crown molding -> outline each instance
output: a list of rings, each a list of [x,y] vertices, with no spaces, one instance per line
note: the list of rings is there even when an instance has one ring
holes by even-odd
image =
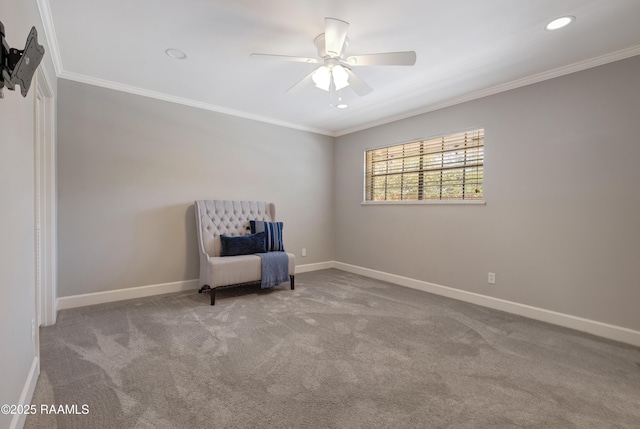
[[[309,127],[302,125],[241,111],[191,99],[171,95],[138,87],[66,71],[61,72],[63,73],[58,74],[58,78],[74,81],[132,94],[183,105],[196,108],[234,116],[288,128],[335,137],[331,131]]]
[[[640,45],[634,46],[585,60],[488,88],[483,89],[422,107],[396,115],[390,116],[380,120],[368,122],[357,126],[335,131],[320,129],[241,111],[190,99],[171,95],[71,72],[65,71],[61,57],[50,7],[49,0],[36,0],[51,53],[52,59],[57,77],[65,79],[170,102],[284,127],[334,137],[338,137],[382,125],[416,116],[525,86],[584,70],[631,57],[640,55]]]
[[[110,89],[188,106],[201,109],[257,121],[283,127],[335,137],[334,133],[330,131],[306,126],[246,112],[227,108],[203,102],[128,85],[71,72],[64,70],[63,64],[51,11],[49,0],[36,0],[45,34],[49,46],[51,58],[54,65],[56,76],[60,78]]]
[[[341,136],[412,117],[449,107],[466,102],[508,91],[514,89],[562,76],[635,56],[640,54],[640,45],[639,45],[606,54],[590,59],[574,63],[502,84],[476,91],[457,97],[449,99],[414,110],[357,126],[341,130],[334,133],[335,138]]]
[[[55,27],[53,20],[49,3],[49,0],[36,0],[42,23],[50,52],[56,75],[59,76],[64,70],[56,34]]]

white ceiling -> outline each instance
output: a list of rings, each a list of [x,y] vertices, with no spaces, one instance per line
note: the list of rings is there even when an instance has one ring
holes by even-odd
[[[339,135],[552,77],[640,54],[640,0],[396,0],[392,1],[353,0],[38,0],[58,76],[65,78],[330,135]],[[348,88],[341,93],[349,108],[342,110],[329,107],[329,94],[310,85],[292,93],[285,91],[315,68],[313,64],[250,59],[251,52],[317,57],[313,39],[323,31],[325,16],[350,22],[348,53],[352,55],[383,52],[413,50],[418,54],[415,66],[373,66],[353,69],[375,91],[361,98]],[[548,20],[568,14],[577,17],[571,26],[552,32],[543,29]],[[177,48],[187,53],[188,59],[178,61],[165,55],[166,48]]]

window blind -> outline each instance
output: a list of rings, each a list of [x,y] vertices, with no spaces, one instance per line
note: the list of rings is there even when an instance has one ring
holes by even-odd
[[[365,201],[466,200],[483,200],[484,129],[478,129],[444,136],[365,151]]]

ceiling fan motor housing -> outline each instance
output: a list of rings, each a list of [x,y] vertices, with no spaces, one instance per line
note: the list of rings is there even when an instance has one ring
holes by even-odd
[[[342,57],[337,54],[328,53],[326,49],[325,34],[326,33],[322,33],[315,38],[314,41],[315,46],[316,46],[319,57],[324,59],[328,58],[343,58],[349,43],[348,38],[345,38],[345,41],[342,47]]]

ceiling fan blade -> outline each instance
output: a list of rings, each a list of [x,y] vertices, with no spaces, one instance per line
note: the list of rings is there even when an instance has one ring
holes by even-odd
[[[320,61],[316,58],[300,57],[296,56],[276,55],[269,54],[251,53],[250,56],[251,58],[268,60],[275,60],[295,62],[313,63],[317,63]]]
[[[364,96],[372,92],[374,90],[370,86],[363,81],[349,69],[345,68],[349,76],[348,82],[353,90],[360,96]]]
[[[343,47],[346,39],[349,23],[335,18],[325,18],[325,50],[328,55],[337,57],[341,56]]]
[[[347,63],[351,66],[361,66],[384,65],[401,65],[410,66],[415,64],[416,60],[416,55],[415,51],[406,51],[402,52],[395,52],[387,53],[369,54],[353,56],[347,58]]]
[[[307,75],[287,90],[286,92],[294,91],[300,88],[309,84],[313,84],[312,76],[315,71],[314,69],[312,72]]]

